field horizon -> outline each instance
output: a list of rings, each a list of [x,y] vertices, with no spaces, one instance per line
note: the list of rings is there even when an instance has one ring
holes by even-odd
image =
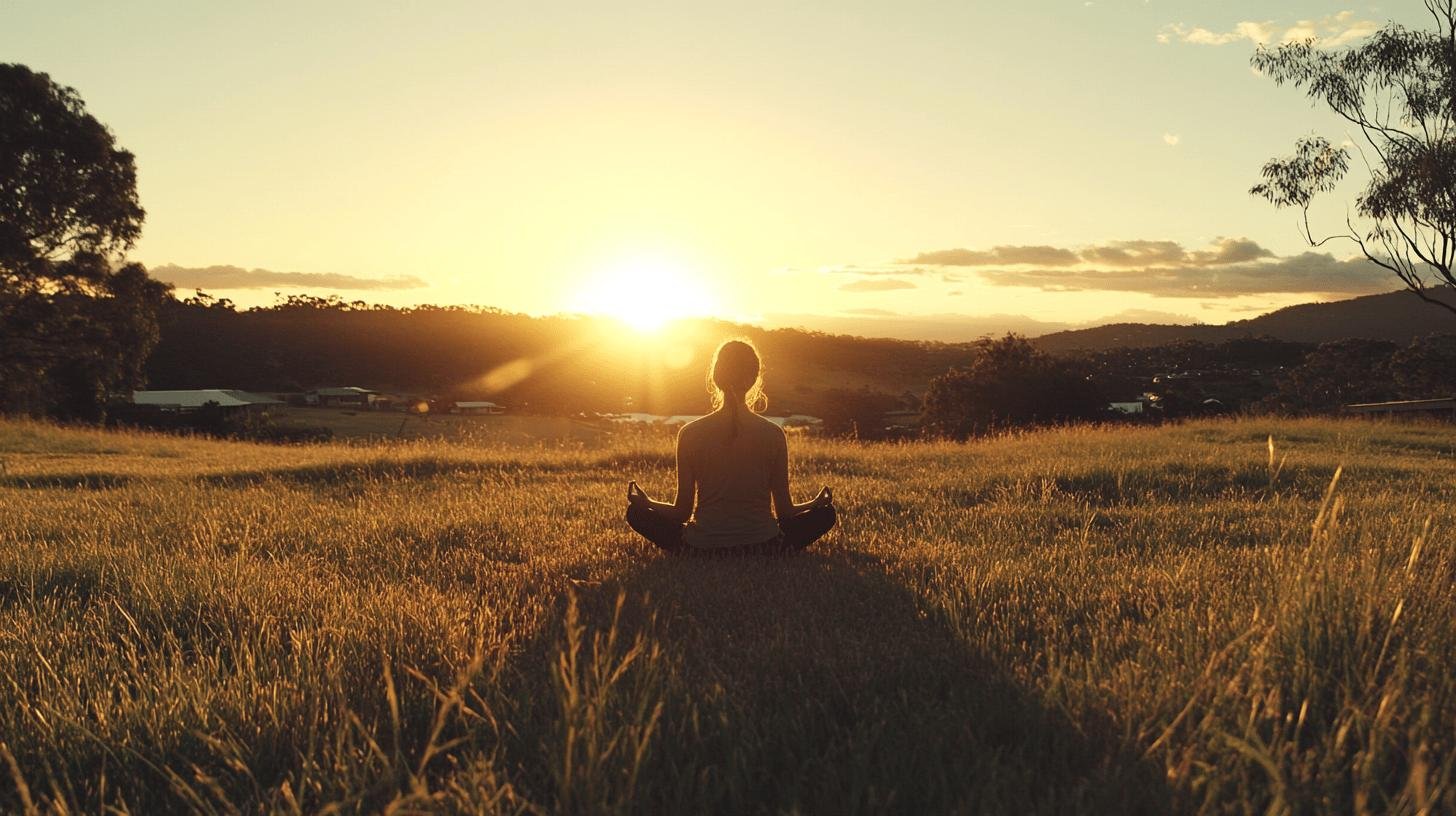
[[[842,524],[804,555],[738,559],[666,557],[635,536],[621,520],[628,477],[662,497],[672,493],[671,437],[622,433],[597,442],[325,444],[287,447],[0,420],[0,811],[32,812],[763,813],[978,812],[1436,812],[1456,809],[1455,598],[1450,425],[1240,417],[1145,428],[1068,427],[974,441],[874,444],[807,438],[790,442],[795,498],[832,485]]]

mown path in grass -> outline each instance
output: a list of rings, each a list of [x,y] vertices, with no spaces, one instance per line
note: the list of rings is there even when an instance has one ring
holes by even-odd
[[[803,557],[735,560],[665,558],[634,538],[620,520],[626,478],[670,492],[670,439],[627,436],[598,447],[326,446],[286,448],[0,424],[0,808],[220,812],[418,809],[443,812],[1170,812],[1456,809],[1456,695],[1447,669],[1456,663],[1456,556],[1450,516],[1456,437],[1448,427],[1239,419],[1146,430],[1062,430],[968,444],[866,446],[803,439],[791,451],[798,492],[834,485],[843,524]]]

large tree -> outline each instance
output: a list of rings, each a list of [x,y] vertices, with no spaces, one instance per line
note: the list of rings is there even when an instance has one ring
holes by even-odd
[[[108,394],[138,385],[144,360],[157,338],[156,313],[169,288],[149,278],[141,265],[122,261],[139,235],[145,214],[137,199],[134,156],[116,145],[112,132],[88,113],[77,92],[21,65],[0,64],[0,410],[55,414],[66,417],[98,418]]]
[[[931,381],[924,401],[923,424],[932,433],[958,438],[1017,428],[1095,419],[1106,416],[1107,402],[1086,374],[1072,361],[1043,353],[1022,337],[1010,334],[1000,339],[985,338],[977,342],[974,357],[965,368],[954,368]]]
[[[1252,58],[1252,66],[1281,85],[1289,82],[1351,124],[1370,177],[1355,203],[1356,217],[1346,216],[1346,230],[1317,240],[1309,224],[1308,211],[1314,195],[1333,191],[1350,167],[1351,151],[1317,135],[1301,138],[1293,156],[1270,161],[1263,169],[1263,181],[1250,191],[1280,206],[1298,206],[1304,213],[1303,228],[1306,239],[1315,246],[1337,238],[1354,242],[1369,261],[1388,270],[1424,299],[1456,313],[1456,305],[1430,296],[1426,290],[1435,284],[1456,287],[1456,80],[1456,0],[1424,0],[1436,30],[1413,30],[1390,23],[1360,44],[1340,50],[1325,50],[1315,41],[1289,43],[1272,48],[1261,46]]]

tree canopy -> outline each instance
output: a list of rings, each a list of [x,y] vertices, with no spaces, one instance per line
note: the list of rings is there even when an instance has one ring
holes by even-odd
[[[1396,275],[1409,289],[1456,314],[1456,306],[1426,294],[1431,285],[1456,286],[1456,80],[1456,0],[1424,0],[1436,30],[1413,30],[1390,23],[1360,44],[1337,51],[1325,50],[1315,40],[1258,48],[1251,65],[1281,85],[1289,82],[1351,124],[1364,144],[1356,145],[1369,171],[1369,182],[1356,199],[1355,211],[1364,225],[1347,216],[1345,231],[1316,240],[1307,215],[1315,195],[1332,192],[1350,168],[1351,151],[1320,136],[1301,137],[1292,156],[1269,161],[1262,170],[1263,180],[1250,191],[1280,207],[1290,206],[1302,209],[1304,237],[1315,246],[1337,238],[1353,241],[1368,260]]]
[[[1097,418],[1106,415],[1107,402],[1085,373],[1071,360],[1055,357],[1039,350],[1023,337],[1009,334],[999,339],[986,338],[978,342],[974,356],[967,367],[954,368],[931,381],[924,402],[923,424],[930,432],[958,438],[1016,427],[1042,425]]]
[[[138,384],[146,356],[157,339],[156,316],[169,287],[149,278],[141,265],[123,263],[124,254],[139,236],[145,214],[137,198],[134,156],[116,145],[111,131],[89,114],[76,91],[22,65],[0,64],[0,410],[48,413],[67,417],[96,418],[109,393]]]

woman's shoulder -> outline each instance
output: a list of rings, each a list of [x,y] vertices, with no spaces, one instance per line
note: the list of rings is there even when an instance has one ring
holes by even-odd
[[[777,440],[786,440],[786,435],[782,427],[776,423],[758,414],[754,414],[755,425],[766,438]]]
[[[710,426],[712,414],[688,421],[680,427],[677,437],[679,445],[695,443],[701,439]]]

